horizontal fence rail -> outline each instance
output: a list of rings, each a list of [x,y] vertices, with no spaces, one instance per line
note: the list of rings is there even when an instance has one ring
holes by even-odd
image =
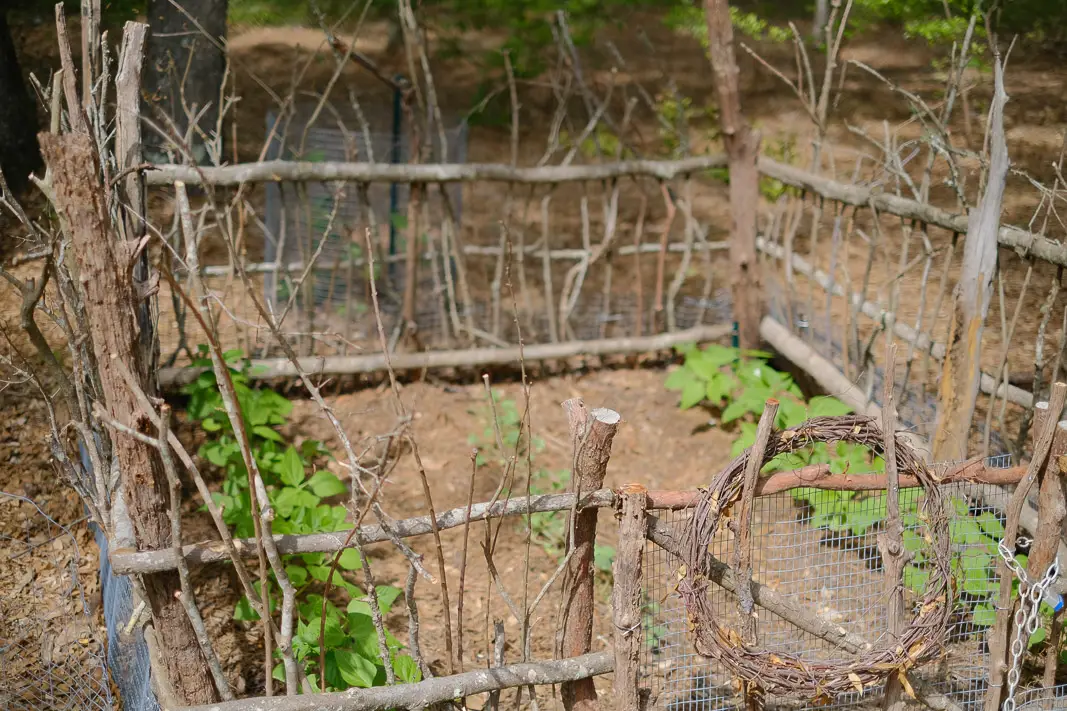
[[[574,494],[550,494],[506,501],[476,503],[469,508],[459,507],[437,514],[436,531],[459,527],[474,521],[535,513],[593,508],[610,508],[616,506],[618,494],[609,488],[583,494],[576,506]],[[768,496],[798,487],[846,491],[876,491],[886,489],[885,475],[832,474],[828,465],[813,465],[800,469],[780,472],[761,478],[756,490],[756,497]],[[999,469],[987,467],[982,459],[974,459],[963,463],[942,467],[937,476],[942,483],[961,481],[998,485],[1009,485],[1019,482],[1026,468]],[[153,551],[115,550],[110,555],[112,567],[116,574],[151,573],[175,569],[178,560],[172,549]],[[348,546],[426,535],[436,530],[428,515],[390,522],[387,529],[380,524],[364,525]],[[346,547],[349,531],[340,532],[274,536],[279,553],[284,555],[339,551]],[[700,491],[649,491],[648,496],[649,510],[678,510],[694,507],[700,498]],[[224,544],[215,541],[185,545],[183,551],[187,562],[192,565],[226,562],[229,558]],[[252,558],[256,552],[255,541],[235,539],[233,545],[242,556]],[[919,486],[912,477],[902,476],[899,483],[902,488]]]
[[[716,340],[730,334],[734,328],[729,325],[716,325],[645,337],[609,339],[513,347],[483,348],[386,355],[307,357],[299,360],[299,370],[291,361],[284,359],[253,360],[249,378],[261,380],[298,377],[300,372],[321,374],[348,375],[380,372],[389,367],[397,371],[442,368],[482,367],[492,365],[518,364],[520,360],[533,361],[663,350],[680,344]],[[160,387],[174,388],[192,381],[203,370],[192,368],[164,368],[159,371]]]
[[[384,163],[273,161],[217,167],[196,167],[173,165],[159,165],[145,172],[148,185],[168,185],[179,181],[191,185],[236,186],[249,183],[289,182],[330,182],[339,181],[362,182],[431,183],[474,182],[483,181],[549,185],[559,183],[609,180],[624,177],[644,176],[666,181],[692,173],[726,166],[727,158],[723,154],[672,161],[636,160],[586,165],[515,168],[502,164],[392,164]]]
[[[650,177],[665,181],[696,172],[726,167],[728,158],[720,154],[672,161],[636,160],[587,165],[516,168],[500,164],[391,164],[383,163],[274,161],[214,167],[196,167],[176,165],[157,165],[145,171],[147,185],[161,186],[181,182],[192,185],[236,186],[249,183],[290,182],[330,182],[334,181],[408,183],[497,182],[549,185],[559,183],[609,180],[624,177]],[[785,184],[845,205],[874,208],[879,211],[963,234],[968,230],[969,218],[931,205],[866,187],[838,182],[763,156],[758,163],[760,173]],[[998,239],[1001,246],[1019,250],[1059,266],[1067,266],[1067,245],[1014,226],[1001,226]]]
[[[428,679],[417,683],[367,688],[353,688],[343,692],[283,697],[243,699],[197,707],[184,707],[189,711],[386,711],[390,709],[423,709],[440,702],[447,702],[462,697],[491,691],[530,685],[553,685],[611,673],[615,664],[611,652],[597,652],[566,659],[522,663]]]

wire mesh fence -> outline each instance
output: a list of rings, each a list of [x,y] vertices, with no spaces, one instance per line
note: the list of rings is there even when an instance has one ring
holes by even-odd
[[[103,532],[95,528],[95,539],[100,551],[100,575],[103,615],[107,638],[106,662],[113,676],[123,711],[158,711],[160,707],[151,684],[150,657],[140,621],[141,611],[136,603],[132,584],[128,576],[115,575],[112,571],[108,555],[108,542]]]
[[[406,275],[396,264],[396,257],[405,250],[410,218],[422,219],[424,230],[448,217],[456,224],[461,222],[463,194],[458,183],[427,191],[425,215],[410,215],[412,185],[404,183],[340,184],[308,183],[271,183],[266,190],[264,261],[281,265],[315,265],[312,274],[299,288],[294,301],[311,311],[333,311],[353,317],[359,314],[345,314],[368,293],[366,262],[366,230],[384,238],[384,251],[377,256],[387,264],[382,277],[387,287],[385,295],[402,292]],[[391,133],[379,130],[389,119],[383,115],[363,130],[349,129],[342,123],[331,124],[317,120],[305,109],[282,130],[274,113],[267,115],[268,133],[276,136],[267,155],[273,159],[316,161],[361,161],[401,164],[411,161],[410,134],[399,117],[393,117]],[[440,162],[461,164],[466,162],[468,127],[465,121],[460,121],[430,138],[429,150]],[[264,281],[265,295],[277,308],[286,306],[293,286],[292,274],[271,272]],[[390,298],[385,302],[395,310],[399,303]]]
[[[887,633],[886,594],[876,536],[885,517],[885,492],[866,493],[797,489],[757,500],[753,513],[753,579],[875,645]],[[986,638],[995,617],[997,545],[1003,530],[1003,511],[1010,494],[1003,490],[999,500],[977,495],[970,484],[957,483],[945,486],[949,507],[953,573],[957,584],[957,605],[941,661],[916,671],[925,682],[967,711],[981,708],[986,688],[987,657]],[[727,669],[697,654],[692,645],[685,608],[673,589],[678,580],[679,561],[650,542],[645,573],[645,647],[642,663],[643,680],[659,708],[698,711],[737,708],[743,706]],[[841,652],[824,641],[764,611],[757,622],[759,644],[777,654],[794,655],[803,661],[841,658]],[[923,498],[919,489],[904,490],[901,505],[906,529],[904,542],[913,559],[905,571],[906,596],[914,603],[925,582],[921,525],[916,514]],[[738,628],[736,597],[715,585],[710,593],[715,611],[727,627]],[[829,708],[880,708],[880,686],[837,697]],[[1046,708],[1050,693],[1023,687],[1018,694],[1019,707]],[[721,560],[731,560],[732,534],[724,529],[714,541],[712,553]],[[677,529],[686,525],[691,512],[661,512],[662,520]],[[796,701],[768,697],[767,709],[798,708]],[[1067,684],[1052,690],[1061,709]],[[1008,456],[990,459],[990,466],[1007,467]]]
[[[26,497],[3,493],[0,497],[5,522],[0,537],[0,632],[0,708],[12,711],[38,711],[42,709],[107,710],[114,708],[114,698],[105,658],[104,641],[98,633],[85,590],[80,579],[84,552],[71,528],[49,517],[37,503]]]

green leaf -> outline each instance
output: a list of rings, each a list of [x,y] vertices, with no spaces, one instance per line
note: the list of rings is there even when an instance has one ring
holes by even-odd
[[[764,360],[769,360],[774,357],[772,353],[766,351],[751,349],[753,350],[742,350],[741,355],[745,358]]]
[[[704,398],[706,389],[704,383],[700,380],[694,378],[686,383],[682,390],[680,404],[680,408],[684,410],[689,409],[700,403]]]
[[[683,366],[672,371],[668,376],[665,382],[666,389],[674,391],[682,391],[687,384],[695,379],[693,372],[687,368]]]
[[[277,663],[272,670],[272,678],[277,681],[283,683],[286,681],[284,667],[284,663]]]
[[[976,517],[976,521],[984,532],[991,537],[998,539],[1003,537],[1004,533],[1004,527],[997,515],[992,512],[987,511]]]
[[[391,609],[398,597],[402,594],[402,590],[398,587],[385,585],[380,585],[376,587],[379,604],[383,614],[387,614]]]
[[[728,405],[724,410],[721,416],[721,423],[726,424],[738,419],[750,411],[746,403],[740,400],[735,400]]]
[[[970,515],[962,518],[954,518],[949,523],[950,536],[953,543],[959,545],[966,545],[980,542],[984,537],[982,530]]]
[[[327,613],[325,626],[322,631],[324,636],[323,640],[328,650],[344,643],[347,637],[341,626],[340,619]],[[307,623],[299,623],[298,628],[298,634],[300,638],[316,649],[318,649],[320,630],[322,616],[317,614],[308,619]]]
[[[350,643],[352,647],[365,657],[371,659],[376,659],[379,653],[377,633],[370,615],[362,613],[350,613],[347,617]]]
[[[344,483],[335,475],[330,472],[321,470],[315,472],[309,480],[308,485],[311,491],[317,496],[321,498],[325,498],[341,494],[347,493],[348,490]]]
[[[326,581],[330,571],[330,566],[322,565],[308,565],[307,569],[312,578],[320,582],[324,582]]]
[[[1040,627],[1029,637],[1028,646],[1032,647],[1044,641],[1047,637],[1047,632],[1044,627]]]
[[[303,482],[305,477],[304,464],[298,452],[295,447],[290,446],[286,451],[282,459],[280,474],[282,481],[290,486],[298,486]]]
[[[299,588],[305,584],[308,578],[308,573],[307,569],[301,566],[293,565],[287,565],[285,568],[286,573],[293,585]]]
[[[262,425],[257,425],[252,428],[253,433],[260,437],[267,440],[279,443],[284,443],[284,440],[281,435],[269,427]]]
[[[377,670],[376,664],[355,651],[337,649],[334,653],[339,673],[343,680],[349,685],[361,688],[369,688],[373,686]]]
[[[716,406],[720,406],[724,397],[729,394],[729,381],[720,374],[707,382],[705,395],[708,400]]]
[[[278,514],[284,519],[291,518],[298,509],[315,508],[319,503],[319,498],[312,493],[296,487],[290,486],[282,489],[272,499]]]
[[[260,617],[253,608],[247,596],[242,596],[235,607],[233,619],[237,621],[258,621]]]
[[[810,399],[808,403],[808,411],[809,417],[834,416],[839,416],[849,414],[853,412],[852,408],[835,398],[827,396],[815,396]]]
[[[409,655],[395,655],[392,660],[393,669],[398,680],[404,683],[415,683],[422,680],[422,674],[416,662]]]
[[[906,552],[914,553],[924,548],[925,546],[925,542],[921,535],[920,535],[913,530],[905,528],[903,532],[903,541]]]
[[[924,590],[929,577],[929,573],[912,565],[907,565],[904,571],[904,582],[907,587],[913,591],[918,592]]]
[[[339,566],[346,570],[358,570],[362,568],[362,563],[359,554],[355,549],[348,548],[343,550],[339,559]]]
[[[205,458],[213,465],[219,467],[225,466],[228,460],[228,452],[226,447],[219,442],[215,442],[204,446],[200,448],[199,454]]]
[[[799,402],[789,398],[785,398],[780,401],[780,406],[776,424],[780,427],[788,428],[797,426],[803,423],[807,418],[807,409]]]
[[[996,611],[993,605],[988,603],[980,603],[974,606],[972,617],[974,624],[980,627],[991,627],[995,624],[996,618]]]
[[[346,608],[346,612],[350,614],[357,614],[371,616],[371,609],[369,603],[364,599],[354,599],[349,602]]]
[[[595,568],[603,572],[611,572],[613,562],[615,558],[616,552],[614,547],[602,545],[596,545],[594,548],[594,564]]]

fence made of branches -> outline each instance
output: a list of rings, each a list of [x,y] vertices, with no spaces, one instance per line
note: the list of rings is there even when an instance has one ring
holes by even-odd
[[[245,710],[423,708],[485,694],[485,706],[498,709],[504,690],[535,705],[556,685],[565,708],[586,708],[608,691],[621,708],[784,705],[866,702],[878,692],[889,707],[998,708],[1003,696],[1022,700],[1019,646],[1043,594],[1057,591],[1065,503],[1059,477],[1067,447],[1062,378],[1067,312],[1059,304],[1064,247],[1051,239],[1063,176],[1039,192],[1037,232],[999,224],[1009,169],[1003,129],[1004,82],[997,56],[986,153],[958,152],[946,132],[971,41],[959,48],[944,102],[936,108],[886,81],[914,107],[926,134],[856,132],[867,144],[846,182],[837,169],[827,123],[849,4],[835,6],[826,28],[827,71],[818,83],[804,60],[795,79],[771,69],[793,88],[816,126],[810,170],[757,156],[756,135],[743,123],[727,4],[708,2],[708,23],[726,155],[696,155],[683,139],[671,155],[649,154],[629,129],[641,109],[684,137],[645,88],[590,81],[559,14],[552,128],[533,166],[520,165],[518,88],[508,66],[512,151],[508,163],[466,163],[439,105],[423,34],[408,0],[399,3],[412,80],[389,87],[400,100],[408,147],[382,156],[355,93],[348,112],[336,112],[327,94],[297,108],[295,89],[275,107],[259,162],[225,164],[221,127],[205,139],[209,165],[192,159],[198,106],[181,117],[145,117],[139,80],[148,27],[128,22],[114,63],[90,2],[83,26],[81,91],[61,6],[56,15],[62,69],[43,87],[51,125],[40,138],[48,172],[35,182],[54,210],[38,220],[0,188],[28,243],[23,272],[3,274],[21,293],[24,336],[3,364],[37,387],[48,406],[54,466],[78,492],[105,539],[110,570],[130,581],[159,704],[166,708]],[[573,464],[569,493],[531,493],[528,363],[659,351],[733,335],[744,348],[764,340],[858,413],[774,431],[775,402],[768,401],[755,443],[696,493],[602,489],[620,413],[567,400]],[[478,453],[472,451],[466,507],[438,512],[397,372],[495,366],[518,367],[525,397],[516,440],[505,442],[488,377],[486,396],[500,457],[488,500],[475,503]],[[299,385],[325,422],[347,478],[333,498],[334,529],[294,534],[278,522],[293,506],[265,484],[273,462],[257,456],[244,391],[250,378],[287,379]],[[240,486],[219,499],[160,392],[211,377]],[[224,565],[247,607],[263,681],[244,699],[197,595],[204,569]],[[348,431],[323,393],[325,378],[375,373],[388,377],[394,419],[359,437]],[[760,476],[769,461],[817,443],[862,445],[885,462],[885,475],[858,476],[821,465]],[[863,528],[780,556],[772,552],[775,530],[813,518],[825,495],[839,494]],[[615,508],[618,522],[608,650],[594,651],[598,509]],[[565,511],[565,548],[541,580],[531,575],[533,515]],[[331,607],[344,596],[367,626],[359,655],[326,658]],[[402,456],[410,454],[423,496],[420,517],[393,517],[382,493]],[[1055,706],[1061,616],[1053,617],[1035,703]],[[497,544],[509,516],[524,518],[526,559],[501,570]],[[404,588],[394,599],[380,596],[376,550],[401,559]],[[175,162],[148,166],[139,153],[146,126],[165,135]],[[187,543],[185,499],[208,511],[213,538]],[[325,123],[336,124],[344,160],[326,160],[312,139]],[[433,652],[420,632],[428,605],[443,621]],[[487,590],[477,621],[463,600],[475,585]],[[339,78],[355,49],[330,40]],[[247,537],[226,519],[238,503],[247,508]],[[1028,465],[999,469],[985,462],[1003,451]],[[956,540],[954,530],[974,525],[982,541]],[[307,584],[316,587],[315,610],[297,600]],[[965,657],[989,674],[951,672]],[[234,349],[253,359],[247,373],[233,368]],[[305,486],[300,462],[290,468],[294,490]],[[312,556],[317,578],[291,563]],[[1031,538],[1025,571],[1016,555]],[[507,618],[491,625],[492,600]],[[425,555],[409,539],[430,536]]]

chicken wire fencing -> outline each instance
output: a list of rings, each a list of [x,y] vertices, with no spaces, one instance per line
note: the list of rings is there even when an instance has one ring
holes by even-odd
[[[95,529],[95,540],[100,549],[100,576],[103,614],[107,637],[107,664],[112,674],[123,711],[159,711],[160,707],[151,684],[151,672],[149,652],[144,636],[141,616],[144,606],[135,601],[135,593],[129,577],[113,574],[107,553],[108,549],[108,540],[101,530]]]
[[[369,292],[366,256],[366,230],[370,230],[381,250],[373,256],[384,266],[377,274],[383,320],[390,329],[399,317],[407,275],[401,263],[405,252],[409,220],[415,219],[424,231],[450,218],[453,224],[461,224],[463,186],[456,184],[426,189],[417,214],[410,214],[412,185],[399,183],[341,184],[280,182],[267,184],[263,251],[265,263],[279,266],[264,275],[264,294],[279,313],[293,297],[294,319],[301,329],[311,330],[328,325],[358,343],[373,326],[366,309]],[[267,158],[284,160],[407,163],[413,158],[410,137],[397,105],[391,117],[382,111],[367,117],[366,130],[348,127],[339,117],[317,117],[309,106],[280,121],[274,112],[267,114],[267,135],[274,135]],[[432,131],[428,147],[432,159],[444,163],[466,163],[469,125],[462,119],[440,132]],[[439,313],[430,299],[420,299],[416,322],[422,332],[434,333]],[[417,287],[421,294],[431,293],[440,285],[422,268]],[[302,278],[305,266],[314,263],[311,272]]]
[[[114,708],[114,698],[106,662],[105,643],[97,629],[81,576],[95,574],[94,569],[84,570],[83,551],[73,530],[82,520],[64,525],[52,518],[34,501],[26,497],[0,492],[0,502],[4,523],[0,537],[0,550],[3,560],[0,570],[0,707],[6,711],[37,711],[41,709],[106,710]]]
[[[796,489],[756,500],[752,516],[752,579],[874,644],[887,633],[886,601],[882,565],[875,538],[885,518],[885,492],[855,492]],[[997,547],[1003,531],[1003,517],[1010,491],[956,482],[943,487],[948,501],[953,574],[957,584],[957,603],[942,659],[915,671],[931,687],[966,711],[980,710],[986,689],[987,639],[995,614]],[[744,707],[727,669],[697,654],[692,644],[685,607],[676,592],[680,561],[651,542],[646,553],[644,616],[645,645],[641,665],[642,683],[658,708],[685,711],[711,711]],[[841,659],[844,652],[768,612],[757,609],[759,644],[775,653],[794,655],[805,661]],[[905,547],[915,556],[905,571],[906,605],[914,604],[925,583],[922,554],[923,544],[917,516],[922,500],[921,488],[901,492],[901,508],[905,529]],[[1034,674],[1028,671],[1016,696],[1019,709],[1067,709],[1067,683],[1050,691],[1036,688]],[[835,698],[830,705],[810,708],[855,709],[880,708],[881,686]],[[715,613],[727,626],[738,627],[736,597],[716,585],[709,588]],[[728,562],[733,548],[732,534],[724,525],[713,543],[712,554]],[[692,511],[658,512],[658,517],[677,531],[686,526]],[[793,700],[767,697],[766,709],[809,708]],[[989,466],[1007,467],[1009,456],[991,458]],[[1040,650],[1040,641],[1035,637],[1033,649]]]
[[[798,299],[790,300],[779,271],[768,269],[763,271],[767,315],[805,339],[809,346],[843,373],[845,369],[846,327],[839,319],[809,317],[803,314],[804,304]],[[899,399],[896,403],[900,426],[914,433],[929,436],[936,421],[938,401],[937,392],[914,380],[898,384]],[[869,360],[860,372],[851,379],[869,402],[880,406],[883,389],[884,367]],[[1009,451],[1009,444],[997,429],[989,428],[989,448],[991,452]],[[985,435],[985,418],[976,416],[974,429],[979,439]],[[791,309],[794,315],[791,323],[788,315]]]

